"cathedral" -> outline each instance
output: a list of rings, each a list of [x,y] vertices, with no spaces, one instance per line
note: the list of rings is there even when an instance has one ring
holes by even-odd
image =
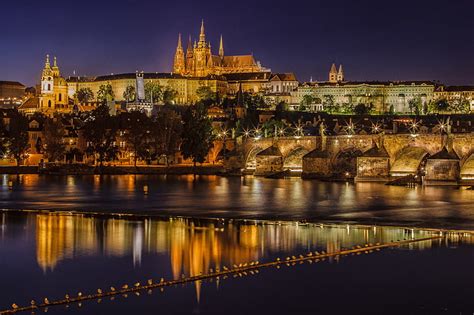
[[[213,55],[210,42],[206,42],[204,26],[204,22],[202,22],[199,37],[199,41],[193,43],[190,35],[186,51],[185,53],[181,41],[181,33],[178,37],[178,43],[174,59],[173,73],[194,77],[204,77],[210,75],[219,75],[233,73],[268,72],[271,70],[262,67],[260,63],[254,59],[253,55],[225,56],[224,51],[223,39],[221,35],[218,55]]]

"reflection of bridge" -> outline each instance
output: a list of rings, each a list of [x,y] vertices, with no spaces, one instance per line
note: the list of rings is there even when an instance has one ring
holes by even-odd
[[[252,139],[244,140],[237,150],[240,154],[239,159],[240,167],[249,172],[253,172],[264,175],[273,171],[301,171],[305,174],[320,174],[323,178],[341,174],[352,177],[364,172],[370,177],[370,164],[374,165],[385,159],[387,163],[386,175],[397,176],[411,174],[416,175],[423,171],[425,164],[430,157],[436,158],[438,156],[440,160],[457,159],[459,169],[454,173],[465,180],[474,179],[474,137],[470,134],[454,134],[442,136],[438,134],[395,134],[391,135],[359,135],[313,136],[302,137],[297,139],[293,137]],[[360,157],[373,158],[379,158],[368,164],[369,171],[358,168],[358,159],[361,165]],[[444,147],[448,148],[452,158],[440,153]],[[444,171],[442,166],[438,165],[436,171]],[[312,159],[312,163],[304,163]]]

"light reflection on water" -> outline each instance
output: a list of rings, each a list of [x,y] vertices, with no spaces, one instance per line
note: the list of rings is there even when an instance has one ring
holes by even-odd
[[[305,181],[297,178],[278,180],[250,177],[242,178],[238,177],[226,178],[213,176],[165,176],[128,175],[112,176],[71,176],[3,175],[0,188],[0,209],[53,209],[91,211],[117,211],[135,213],[149,213],[175,216],[245,218],[282,219],[298,220],[363,221],[370,224],[384,222],[430,226],[442,226],[474,228],[474,213],[472,209],[474,202],[474,191],[470,190],[432,187],[421,187],[411,188],[387,186],[376,183],[364,183],[352,184]],[[13,189],[8,188],[8,181],[13,181]],[[144,186],[148,186],[148,194],[144,193]]]
[[[201,220],[182,218],[159,219],[104,217],[64,214],[24,214],[5,212],[1,214],[0,263],[0,276],[3,280],[3,286],[13,290],[0,295],[0,310],[13,300],[28,300],[33,296],[47,295],[53,297],[77,287],[92,291],[97,288],[121,281],[144,279],[161,275],[176,279],[184,275],[194,276],[219,267],[259,260],[263,262],[316,250],[330,252],[358,245],[428,237],[439,232],[406,228],[371,226],[304,224],[296,222],[274,222],[227,220]],[[454,234],[445,240],[424,241],[404,247],[411,250],[424,250],[447,245],[456,247],[461,244],[474,244],[473,234]],[[202,283],[194,283],[196,300],[200,300]],[[25,287],[17,284],[31,282],[37,284]],[[34,258],[34,265],[27,262]],[[65,277],[68,281],[62,282]]]

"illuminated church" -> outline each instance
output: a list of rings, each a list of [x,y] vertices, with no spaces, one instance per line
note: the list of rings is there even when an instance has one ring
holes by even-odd
[[[223,39],[221,35],[218,55],[213,55],[210,42],[206,42],[204,26],[204,22],[202,22],[199,37],[199,41],[193,44],[190,35],[186,51],[185,53],[181,41],[181,33],[178,37],[178,43],[174,59],[173,73],[195,77],[204,77],[210,75],[219,75],[233,73],[244,73],[269,72],[270,70],[265,68],[251,55],[225,56],[224,51]]]

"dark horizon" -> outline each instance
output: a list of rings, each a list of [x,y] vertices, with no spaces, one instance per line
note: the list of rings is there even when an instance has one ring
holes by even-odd
[[[73,74],[94,76],[139,71],[154,72],[170,72],[179,32],[183,37],[183,43],[186,49],[188,34],[197,37],[201,19],[205,21],[207,40],[212,42],[213,52],[217,54],[219,35],[223,35],[226,55],[253,54],[263,65],[275,72],[294,72],[300,81],[326,80],[331,63],[343,64],[347,81],[437,80],[450,85],[473,85],[474,60],[471,55],[474,48],[474,22],[470,15],[474,8],[474,2],[462,0],[448,5],[438,0],[410,2],[402,0],[395,6],[373,1],[353,2],[341,0],[336,4],[325,1],[315,1],[288,5],[288,2],[270,1],[227,3],[208,1],[204,4],[187,1],[164,3],[152,1],[118,0],[111,3],[86,0],[77,5],[55,0],[44,3],[26,0],[20,4],[11,2],[3,4],[5,14],[0,23],[2,29],[6,31],[0,44],[0,80],[18,81],[28,86],[38,83],[46,54],[57,56],[62,75],[66,77]]]

